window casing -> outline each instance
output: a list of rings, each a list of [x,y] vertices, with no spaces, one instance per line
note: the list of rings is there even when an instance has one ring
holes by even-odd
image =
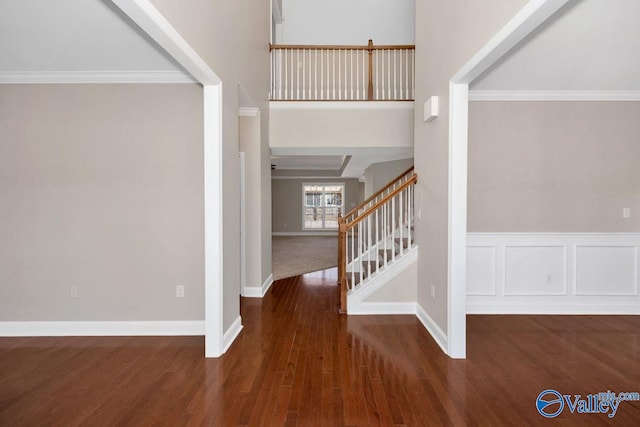
[[[303,186],[303,230],[337,230],[338,226],[338,215],[343,214],[344,196],[344,184],[336,183],[305,183]]]

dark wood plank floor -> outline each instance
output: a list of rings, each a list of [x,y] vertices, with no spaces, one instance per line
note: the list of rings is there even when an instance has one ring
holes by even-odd
[[[441,351],[414,316],[372,316],[350,317],[338,315],[335,269],[276,282],[264,300],[248,299],[241,303],[245,328],[225,357],[209,360],[203,358],[203,337],[132,337],[0,338],[0,426],[101,425],[134,426],[142,425],[353,426],[445,425],[450,426],[553,426],[640,425],[640,403],[623,402],[613,420],[601,414],[570,414],[566,410],[556,419],[545,419],[535,410],[536,395],[549,387],[571,395],[607,391],[640,391],[640,316],[468,316],[468,360],[449,360]]]

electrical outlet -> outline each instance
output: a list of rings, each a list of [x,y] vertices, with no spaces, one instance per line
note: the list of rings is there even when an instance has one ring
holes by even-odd
[[[631,208],[623,208],[623,212],[622,216],[624,219],[628,219],[631,218]]]
[[[176,297],[179,298],[183,298],[184,296],[184,286],[182,285],[177,285],[176,288]]]
[[[432,283],[430,286],[430,290],[431,296],[434,300],[435,298],[435,287]]]
[[[552,284],[552,275],[551,273],[547,273],[546,275],[546,279],[545,284]]]
[[[69,297],[72,298],[78,298],[78,287],[74,286],[73,286],[69,288]]]

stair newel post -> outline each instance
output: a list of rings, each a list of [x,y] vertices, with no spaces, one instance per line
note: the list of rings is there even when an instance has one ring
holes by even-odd
[[[373,53],[374,47],[372,39],[369,39],[367,48],[368,50],[368,69],[369,73],[368,80],[368,100],[370,101],[374,100],[373,72]]]
[[[346,245],[347,225],[343,217],[339,214],[338,219],[338,225],[339,229],[338,236],[338,284],[340,295],[340,312],[346,312],[347,294],[346,261]]]

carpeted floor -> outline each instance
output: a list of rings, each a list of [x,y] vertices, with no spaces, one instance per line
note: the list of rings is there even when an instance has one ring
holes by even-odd
[[[337,237],[295,236],[273,236],[272,241],[272,270],[274,280],[290,277],[306,273],[325,269],[337,266]]]

